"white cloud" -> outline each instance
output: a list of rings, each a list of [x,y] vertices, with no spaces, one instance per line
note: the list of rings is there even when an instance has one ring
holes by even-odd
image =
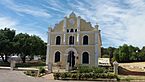
[[[31,6],[27,5],[20,5],[16,4],[13,0],[5,0],[0,2],[2,3],[0,4],[3,4],[10,9],[16,12],[16,13],[20,13],[27,14],[38,17],[45,17],[49,18],[51,16],[47,11],[47,10],[36,7]]]
[[[42,26],[37,25],[37,23],[29,23],[31,24],[20,25],[22,24],[17,25],[17,27],[15,28],[17,28],[16,32],[18,33],[16,34],[21,33],[27,33],[31,35],[35,35],[39,36],[42,40],[46,42],[47,40],[47,30],[46,29],[41,27]],[[34,26],[35,26],[35,27],[34,28]]]
[[[19,26],[16,27],[19,29],[16,30],[17,34],[20,33],[28,33],[30,35],[35,35],[39,36],[42,40],[46,42],[47,40],[47,32],[48,31],[44,32],[37,30],[33,30],[35,29],[29,26],[25,26],[26,27],[28,28],[24,28],[24,26],[23,27]],[[37,26],[36,25],[36,27],[37,27]]]
[[[10,28],[8,27],[10,27],[14,29],[15,29],[16,24],[17,26],[17,21],[12,19],[12,18],[7,17],[3,16],[0,16],[0,28],[2,29],[6,27]]]
[[[92,2],[90,1],[84,0],[90,5],[89,7],[84,4],[83,2],[75,0],[76,4],[70,4],[72,7],[77,9],[76,12],[80,15],[84,17],[86,19],[90,21],[94,24],[97,22],[100,24],[100,27],[102,31],[102,34],[103,38],[108,39],[103,41],[103,46],[107,47],[104,45],[106,44],[112,46],[119,46],[125,43],[140,47],[140,48],[145,45],[145,37],[144,39],[145,31],[144,33],[145,27],[145,14],[144,16],[145,10],[145,2],[142,0],[127,0],[121,1],[122,3],[118,2],[120,1],[110,0],[106,1],[98,0],[99,1],[93,0]]]
[[[132,15],[126,17],[126,19],[124,21],[128,27],[126,31],[126,35],[127,39],[126,37],[126,43],[141,47],[144,46],[145,46],[145,18],[144,20],[145,16],[144,13],[143,15],[132,16]]]
[[[140,48],[145,45],[145,37],[144,39],[145,31],[144,33],[145,27],[145,5],[145,1],[143,0],[91,0],[87,0],[79,1],[81,0],[76,0],[70,1],[72,0],[68,0],[66,1],[70,3],[63,3],[59,0],[46,0],[47,4],[42,4],[43,7],[59,12],[64,13],[68,13],[64,15],[68,15],[71,11],[75,11],[75,13],[88,21],[90,21],[93,25],[93,27],[96,23],[97,22],[100,26],[101,31],[103,39],[103,46],[119,46],[125,43],[140,47]],[[38,16],[49,17],[51,16],[47,11],[49,10],[42,9],[38,7],[35,7],[27,5],[21,5],[15,4],[13,0],[7,0],[2,2],[4,4],[9,8],[14,11],[15,11],[20,14],[22,13],[29,14],[34,16]],[[41,32],[35,31],[27,28],[19,32],[24,32],[22,31],[32,34],[37,34],[42,37],[46,34],[44,34]],[[7,21],[11,25],[15,25],[15,22]],[[0,20],[5,20],[2,18],[0,18]],[[32,25],[27,26],[28,27]],[[48,6],[46,5],[49,4]],[[7,23],[3,24],[4,25]]]
[[[0,16],[0,29],[4,29],[5,27],[10,28],[16,30],[16,34],[21,33],[27,33],[31,35],[36,35],[41,37],[43,41],[44,40],[46,43],[47,39],[46,41],[47,37],[46,39],[47,35],[46,32],[40,32],[40,30],[33,30],[35,29],[29,26],[33,26],[33,24],[30,25],[28,24],[24,26],[19,26],[21,25],[19,21],[17,20],[15,20],[9,17],[4,16]],[[37,27],[39,26],[34,26]],[[42,29],[41,27],[40,29]]]
[[[42,4],[43,7],[54,10],[55,11],[63,13],[66,13],[67,7],[66,9],[66,4],[63,3],[59,0],[46,0],[44,1],[48,4]]]

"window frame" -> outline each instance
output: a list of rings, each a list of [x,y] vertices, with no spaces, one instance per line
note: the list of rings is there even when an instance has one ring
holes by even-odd
[[[73,31],[74,33],[74,29],[70,29],[71,34]]]
[[[75,36],[71,36],[73,35],[69,36],[69,38],[68,41],[69,39],[68,44],[71,45],[75,45]],[[70,37],[73,37],[73,44],[70,44]]]
[[[89,53],[85,51],[86,52],[83,52],[81,56],[81,60],[82,64],[90,64],[90,54]],[[87,53],[88,57],[88,63],[84,63],[83,60],[84,62],[83,58],[84,59],[83,57],[84,53]]]
[[[59,36],[59,35],[55,37],[55,45],[60,45],[61,45],[61,36]],[[60,37],[60,39],[59,44],[57,42],[57,38]]]
[[[57,63],[61,61],[61,52],[60,51],[56,51],[54,54],[54,63]],[[59,53],[59,60],[56,61],[56,53]]]
[[[82,45],[89,45],[89,36],[88,35],[84,35],[82,38]],[[87,36],[87,44],[84,44],[84,40],[85,42],[84,37]]]

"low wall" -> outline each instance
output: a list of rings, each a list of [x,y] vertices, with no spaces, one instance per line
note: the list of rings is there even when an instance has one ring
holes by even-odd
[[[133,71],[128,70],[120,66],[119,65],[118,71],[119,75],[143,75],[144,77],[145,73],[145,72]]]

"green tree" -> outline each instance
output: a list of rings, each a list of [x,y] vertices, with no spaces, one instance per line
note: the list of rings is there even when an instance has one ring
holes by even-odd
[[[42,38],[37,37],[39,36],[33,35],[31,36],[30,37],[31,46],[30,49],[31,47],[30,51],[31,49],[30,56],[32,60],[33,58],[33,56],[36,55],[44,56],[46,51],[46,47],[44,46],[46,46],[43,40],[40,39]]]
[[[31,50],[30,52],[31,48],[30,49],[31,44],[29,38],[30,36],[27,34],[19,33],[21,34],[18,34],[16,35],[14,40],[16,44],[15,46],[16,50],[17,51],[15,51],[18,55],[19,53],[22,60],[24,64],[25,62],[27,54],[28,55],[30,55]]]
[[[112,61],[116,61],[120,62],[119,57],[119,49],[115,49],[115,51],[113,53],[113,57]]]
[[[101,57],[104,57],[104,54],[106,58],[107,54],[109,58],[109,54],[107,50],[108,48],[101,47]]]
[[[0,29],[0,54],[2,58],[3,61],[6,62],[7,62],[8,56],[9,56],[15,52],[13,52],[14,48],[14,42],[13,42],[15,35],[15,30],[12,30],[8,28],[3,28],[5,29]],[[4,57],[5,55],[5,59]]]
[[[44,55],[45,54],[45,50],[46,50],[45,44],[42,39],[37,36],[33,35],[31,36],[27,34],[19,33],[21,34],[18,34],[16,35],[14,41],[15,39],[16,46],[15,44],[16,52],[16,53],[20,54],[21,58],[23,62],[24,63],[25,63],[26,57],[27,56],[29,56],[31,60],[32,58],[33,60],[33,56],[36,55]]]
[[[127,47],[129,47],[130,58],[129,56],[131,62],[132,61],[137,61],[139,59],[137,59],[139,54],[138,51],[141,50],[137,47],[135,47],[131,45]]]
[[[129,45],[125,44],[124,45],[119,47],[119,48],[115,50],[114,54],[113,59],[118,61],[119,62],[129,62],[136,61],[140,61],[141,58],[139,58],[144,56],[140,56],[143,54],[139,55],[139,53],[140,49],[137,47],[135,47],[131,45],[127,46]]]
[[[113,54],[116,48],[112,47],[109,47],[107,50],[107,51],[109,55],[111,65],[113,63],[112,58],[113,58]]]
[[[139,61],[145,61],[145,46],[143,46],[143,48],[137,52],[139,53],[138,58]]]

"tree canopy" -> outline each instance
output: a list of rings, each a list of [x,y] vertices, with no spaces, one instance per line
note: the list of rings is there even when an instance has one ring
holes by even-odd
[[[144,47],[141,49],[140,49],[137,47],[135,47],[131,45],[123,44],[125,45],[120,46],[117,48],[112,47],[106,48],[102,48],[103,52],[102,50],[102,58],[104,54],[106,58],[106,55],[108,55],[108,57],[112,60],[110,61],[115,61],[115,60],[119,62],[130,62],[141,61],[145,61],[145,47]]]
[[[0,29],[0,54],[2,58],[3,61],[6,62],[7,62],[8,56],[12,54],[14,49],[14,44],[13,40],[15,36],[15,30],[11,30],[8,28],[3,28],[5,29]],[[5,55],[5,59],[4,57]]]
[[[1,29],[0,32],[0,54],[4,62],[7,62],[8,55],[9,56],[13,54],[20,54],[21,60],[22,58],[23,63],[25,63],[26,57],[26,56],[30,56],[32,59],[34,55],[38,55],[45,56],[46,46],[46,45],[42,39],[35,35],[31,35],[24,33],[20,33],[16,35],[15,34],[15,30],[11,30],[8,28],[4,28],[6,29]]]

